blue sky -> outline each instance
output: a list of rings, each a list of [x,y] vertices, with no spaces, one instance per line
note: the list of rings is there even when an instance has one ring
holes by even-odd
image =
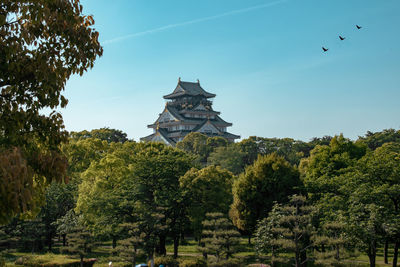
[[[96,61],[94,68],[80,77],[75,75],[67,83],[65,94],[69,101],[67,108],[61,110],[68,131],[77,131],[105,127],[120,129],[136,141],[152,132],[146,126],[156,120],[159,113],[163,110],[165,102],[162,96],[172,92],[179,76],[185,81],[195,81],[199,79],[203,88],[217,95],[213,106],[215,110],[221,111],[221,117],[234,125],[227,130],[244,138],[254,135],[265,137],[290,137],[306,141],[315,136],[342,134],[353,139],[369,131],[378,131],[388,128],[400,129],[400,34],[400,1],[396,0],[220,0],[114,0],[83,0],[84,14],[93,14],[104,50],[103,56]],[[347,37],[344,41],[339,41],[338,34]],[[329,52],[323,53],[321,46],[329,48]],[[355,29],[356,24],[363,26],[360,30]]]

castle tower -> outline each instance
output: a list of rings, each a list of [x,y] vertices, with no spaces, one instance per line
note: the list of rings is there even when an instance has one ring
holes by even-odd
[[[232,126],[232,123],[229,123],[220,118],[220,112],[212,110],[212,103],[211,99],[217,95],[205,91],[200,85],[199,79],[196,83],[181,81],[179,77],[178,83],[174,91],[170,94],[164,96],[167,102],[163,111],[155,122],[147,127],[153,129],[153,134],[142,138],[141,141],[150,141],[163,142],[169,145],[173,146],[184,138],[189,132],[199,132],[211,137],[214,136],[220,136],[225,138],[232,142],[236,139],[240,138],[240,136],[226,132],[227,127]]]

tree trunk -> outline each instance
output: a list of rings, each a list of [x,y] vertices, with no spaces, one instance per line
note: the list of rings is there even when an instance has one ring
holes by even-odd
[[[82,254],[80,257],[81,261],[80,262],[80,266],[83,267],[83,258],[84,258]]]
[[[271,266],[274,267],[275,267],[275,249],[273,245],[271,248]]]
[[[135,245],[134,247],[133,260],[132,264],[133,263],[132,267],[135,267],[136,265],[136,261],[137,249]]]
[[[340,261],[340,246],[338,245],[336,245],[336,252],[335,259],[338,261]]]
[[[154,259],[153,254],[151,255],[150,256],[151,267],[154,267]]]
[[[388,264],[388,244],[389,244],[388,240],[385,240],[384,249],[384,263],[387,264]]]
[[[303,267],[306,267],[307,265],[307,257],[306,250],[304,250],[300,252],[300,257],[301,263],[299,264]]]
[[[301,263],[300,254],[297,250],[295,253],[295,266],[297,267],[301,267]]]
[[[112,248],[115,249],[117,245],[117,240],[116,236],[113,236],[112,239]]]
[[[185,241],[185,237],[184,233],[181,233],[180,237],[181,239],[180,243],[183,244],[187,241]]]
[[[251,235],[249,233],[248,240],[248,244],[251,245]]]
[[[393,261],[393,263],[392,267],[396,267],[397,266],[398,256],[398,251],[400,243],[400,242],[398,239],[395,243],[394,250]]]
[[[159,243],[156,250],[157,254],[166,256],[166,236],[164,235],[160,235],[159,238]]]
[[[50,233],[47,238],[48,246],[48,251],[51,252],[52,246],[52,236]]]
[[[368,255],[370,263],[370,267],[375,267],[376,265],[376,241],[374,241],[370,243],[368,251]]]
[[[175,235],[177,236],[174,236],[174,256],[173,256],[175,260],[178,256],[178,252],[179,240],[179,235]]]
[[[67,246],[66,245],[66,234],[62,234],[62,237],[63,247]]]

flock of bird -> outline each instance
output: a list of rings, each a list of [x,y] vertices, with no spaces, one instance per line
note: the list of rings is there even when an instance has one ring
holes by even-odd
[[[339,35],[339,39],[342,41],[346,39],[346,37],[341,37],[343,36]],[[322,47],[323,52],[327,52],[329,49],[329,48]],[[358,25],[355,25],[358,30],[360,30],[362,27]]]

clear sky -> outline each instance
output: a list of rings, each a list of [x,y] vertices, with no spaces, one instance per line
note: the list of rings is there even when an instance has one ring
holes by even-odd
[[[67,108],[61,110],[68,131],[77,131],[105,127],[120,129],[136,141],[152,132],[147,126],[155,121],[166,104],[162,96],[174,91],[179,76],[185,81],[194,81],[198,79],[205,90],[217,94],[213,107],[220,112],[223,119],[234,124],[227,130],[244,138],[254,135],[265,137],[290,137],[307,141],[311,138],[343,133],[347,137],[354,139],[370,130],[377,131],[388,128],[400,129],[400,0],[201,0],[82,0],[84,14],[92,14],[104,48],[104,55],[96,61],[94,68],[81,77],[75,76],[68,81],[65,94],[69,101]],[[323,53],[321,46],[329,48],[329,52]],[[339,40],[338,34],[347,38],[343,41]],[[355,24],[362,26],[361,30],[356,30]]]

